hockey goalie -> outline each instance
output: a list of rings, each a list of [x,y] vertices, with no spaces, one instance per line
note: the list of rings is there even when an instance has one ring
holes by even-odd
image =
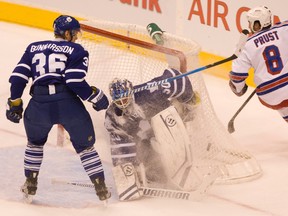
[[[174,189],[188,191],[193,190],[201,184],[202,180],[192,168],[192,155],[191,142],[185,127],[185,122],[189,122],[193,121],[193,111],[199,102],[198,98],[193,90],[192,85],[189,79],[185,77],[147,89],[143,89],[125,97],[121,97],[125,92],[140,88],[159,81],[182,74],[177,70],[169,68],[164,70],[162,75],[142,84],[134,86],[129,80],[116,78],[109,84],[110,94],[112,98],[112,102],[105,115],[105,126],[110,136],[111,153],[113,165],[113,173],[118,195],[120,201],[137,199],[142,196],[141,187],[148,187]]]

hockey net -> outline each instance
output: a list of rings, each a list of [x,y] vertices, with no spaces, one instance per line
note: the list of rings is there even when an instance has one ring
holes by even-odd
[[[108,85],[115,77],[129,79],[134,85],[142,83],[162,74],[168,66],[173,67],[183,72],[190,71],[198,67],[198,55],[200,50],[200,46],[192,40],[185,39],[166,32],[162,35],[165,42],[163,46],[156,45],[149,35],[145,27],[136,25],[111,22],[90,20],[90,21],[81,21],[82,35],[80,42],[89,52],[89,71],[87,74],[87,80],[91,85],[95,85],[100,88],[109,96]],[[189,76],[194,90],[200,95],[200,101],[194,111],[194,118],[190,123],[186,123],[186,127],[191,141],[192,156],[193,160],[192,166],[197,170],[197,174],[200,181],[206,176],[210,174],[211,170],[217,170],[216,183],[226,184],[237,183],[254,179],[261,175],[261,169],[258,163],[252,155],[238,144],[226,130],[215,114],[201,73],[197,73]],[[104,119],[104,115],[94,114],[93,119],[95,126],[97,136],[97,131],[102,131]],[[107,135],[104,142],[109,146],[109,139]]]

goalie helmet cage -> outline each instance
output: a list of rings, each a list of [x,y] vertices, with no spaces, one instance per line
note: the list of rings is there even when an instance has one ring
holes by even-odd
[[[134,85],[142,83],[162,74],[165,68],[170,67],[175,68],[183,72],[189,71],[198,67],[198,55],[200,50],[200,46],[191,40],[176,36],[166,32],[163,34],[164,46],[156,45],[150,37],[145,27],[131,24],[94,20],[81,21],[82,37],[79,42],[83,47],[89,51],[89,70],[86,77],[88,82],[95,85],[103,90],[109,96],[108,84],[116,77],[121,78],[126,78],[131,81]],[[189,76],[194,90],[199,94],[201,102],[197,106],[193,112],[194,118],[191,123],[186,123],[188,133],[191,138],[192,151],[193,165],[199,172],[203,179],[214,168],[220,171],[215,183],[228,184],[237,183],[254,179],[260,176],[262,171],[256,159],[246,150],[239,145],[226,130],[222,123],[218,119],[213,108],[201,73],[197,73]],[[94,114],[90,112],[92,116],[93,121],[104,122],[104,115]],[[102,125],[95,123],[97,132]],[[109,138],[107,138],[107,144],[109,147]]]

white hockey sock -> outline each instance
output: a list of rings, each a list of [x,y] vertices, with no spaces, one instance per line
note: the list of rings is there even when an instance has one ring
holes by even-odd
[[[43,156],[43,146],[37,146],[32,144],[28,144],[25,151],[24,162],[24,166],[25,172],[29,177],[29,174],[28,173],[32,171],[33,172],[39,172],[41,164],[42,164]]]
[[[95,147],[91,147],[79,153],[80,158],[83,166],[84,168],[91,180],[93,180],[100,176],[104,178],[104,173],[102,163],[100,159],[98,154],[94,148]]]

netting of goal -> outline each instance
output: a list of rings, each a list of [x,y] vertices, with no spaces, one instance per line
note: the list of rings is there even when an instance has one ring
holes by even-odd
[[[80,43],[90,52],[89,63],[89,70],[87,74],[87,79],[90,84],[95,85],[100,88],[109,96],[108,85],[112,79],[116,77],[129,79],[134,85],[142,83],[162,74],[164,69],[169,66],[178,69],[182,72],[190,71],[198,67],[198,55],[201,47],[194,41],[173,35],[166,32],[163,35],[165,41],[164,46],[157,46],[150,37],[145,27],[131,24],[120,23],[90,20],[81,22],[81,26],[83,33]],[[192,165],[197,174],[200,183],[212,170],[217,171],[216,183],[229,184],[252,180],[260,176],[262,171],[256,159],[246,150],[241,147],[226,130],[215,114],[201,73],[197,73],[189,76],[194,90],[199,94],[201,101],[194,110],[194,120],[185,124],[190,137],[193,161]],[[92,117],[96,128],[102,127],[104,120],[104,116],[98,114]],[[109,145],[109,139],[107,136],[107,145]]]

